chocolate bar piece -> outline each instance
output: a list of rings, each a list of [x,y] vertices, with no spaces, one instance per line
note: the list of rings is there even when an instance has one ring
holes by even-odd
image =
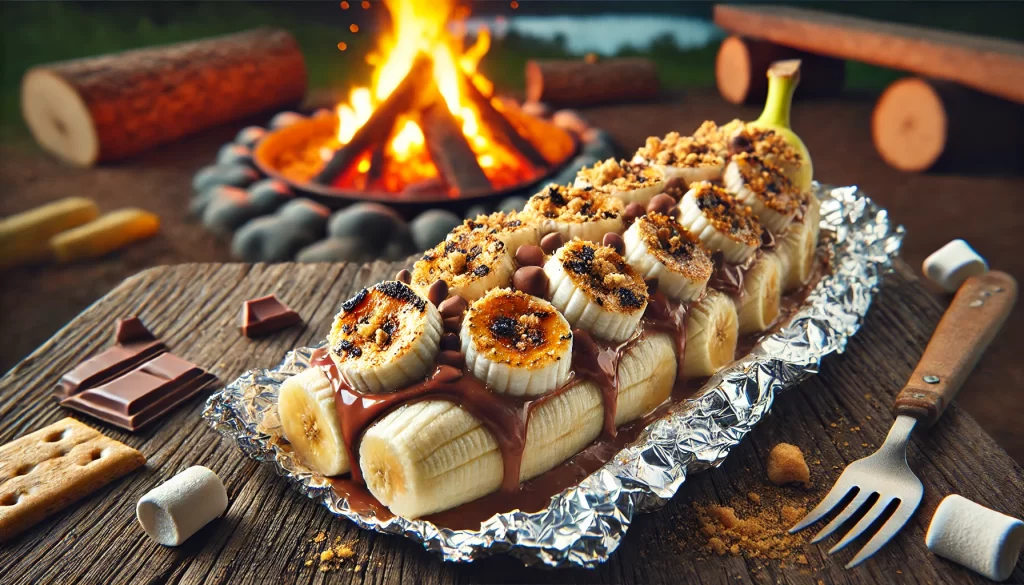
[[[53,394],[59,401],[79,392],[102,384],[148,361],[154,357],[167,351],[167,347],[150,332],[137,317],[119,321],[115,334],[116,345],[83,362],[64,375],[56,386]]]
[[[242,334],[251,338],[268,334],[301,322],[302,320],[298,313],[283,304],[275,295],[270,295],[245,301],[243,305],[241,323]]]
[[[136,430],[168,412],[215,381],[216,377],[202,369],[172,354],[164,353],[121,376],[102,384],[70,396],[61,401],[61,405],[86,413],[110,424],[132,431]]]

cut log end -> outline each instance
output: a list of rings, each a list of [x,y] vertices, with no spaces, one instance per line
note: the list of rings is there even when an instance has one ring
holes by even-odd
[[[733,104],[743,104],[752,92],[752,59],[746,43],[738,37],[733,36],[723,40],[716,58],[716,83],[722,98]]]
[[[801,59],[787,59],[789,60],[778,61],[774,62],[768,70],[768,76],[772,77],[789,78],[794,78],[799,79],[801,66]]]
[[[819,98],[832,97],[841,93],[845,79],[845,61],[812,54],[764,41],[734,35],[726,38],[722,43],[716,58],[715,68],[717,86],[723,99],[734,104],[753,104],[763,102],[767,94],[768,75],[790,76],[795,75],[803,78],[795,93],[796,98]]]
[[[87,104],[78,91],[70,84],[58,75],[45,69],[34,69],[25,74],[21,90],[22,113],[29,130],[39,145],[68,163],[84,167],[92,166],[99,159],[100,145],[98,135]]]
[[[887,88],[876,104],[872,118],[872,137],[877,150],[886,163],[900,170],[917,172],[926,170],[934,166],[946,148],[948,117],[941,97],[927,81],[917,78],[907,78],[895,82]]]

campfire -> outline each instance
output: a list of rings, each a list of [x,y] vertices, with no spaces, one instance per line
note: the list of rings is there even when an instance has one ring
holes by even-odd
[[[377,49],[366,58],[375,67],[371,86],[354,88],[331,116],[313,117],[304,123],[285,128],[264,139],[257,151],[257,161],[270,172],[318,193],[330,192],[360,198],[431,200],[485,196],[525,187],[544,179],[576,153],[576,137],[545,120],[524,114],[514,101],[495,96],[493,84],[477,68],[490,46],[490,35],[484,29],[469,43],[462,23],[469,12],[456,6],[454,0],[385,0],[392,24],[389,34],[380,36]]]

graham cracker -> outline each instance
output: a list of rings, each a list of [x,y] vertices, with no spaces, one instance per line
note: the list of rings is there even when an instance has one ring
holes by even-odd
[[[0,447],[0,542],[8,540],[52,514],[116,479],[145,464],[145,457],[138,451],[104,435],[98,431],[71,418],[64,419]]]

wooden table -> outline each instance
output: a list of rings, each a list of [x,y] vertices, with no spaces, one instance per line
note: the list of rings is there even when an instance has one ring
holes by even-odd
[[[638,516],[614,558],[596,570],[549,571],[525,568],[516,560],[501,556],[468,565],[446,564],[407,539],[362,531],[297,493],[269,467],[245,458],[232,441],[222,438],[200,417],[205,401],[195,399],[152,428],[132,435],[80,417],[147,455],[147,467],[112,484],[35,527],[0,550],[0,581],[7,583],[313,583],[597,582],[784,583],[985,583],[984,579],[928,553],[922,541],[929,520],[941,498],[953,492],[1017,517],[1024,515],[1024,479],[1021,468],[954,403],[934,428],[914,434],[909,453],[910,464],[925,484],[924,503],[905,529],[877,555],[852,572],[841,569],[858,545],[829,558],[825,553],[833,539],[803,548],[808,564],[714,556],[701,549],[693,504],[724,503],[765,489],[764,455],[779,441],[803,447],[811,464],[813,488],[793,496],[814,504],[848,463],[871,452],[883,439],[891,423],[890,405],[898,389],[912,370],[943,310],[901,263],[901,270],[888,278],[863,327],[844,355],[829,357],[820,374],[778,398],[774,411],[730,456],[721,468],[691,477],[665,510]],[[108,345],[116,319],[137,314],[175,353],[210,369],[225,383],[250,368],[274,365],[291,347],[313,344],[324,336],[340,304],[356,290],[393,275],[402,266],[377,262],[369,265],[295,265],[194,264],[150,269],[130,278],[67,325],[0,380],[0,442],[6,442],[68,415],[49,398],[49,391],[62,373]],[[180,548],[163,548],[146,537],[134,518],[134,505],[143,493],[193,463],[215,469],[226,484],[231,502],[225,518],[213,522]],[[245,299],[273,292],[304,316],[306,323],[261,340],[249,340],[238,333],[239,308]],[[324,574],[305,564],[317,546],[309,541],[320,530],[353,542],[356,555],[346,571]],[[1010,582],[1024,582],[1024,562],[1018,562]]]

